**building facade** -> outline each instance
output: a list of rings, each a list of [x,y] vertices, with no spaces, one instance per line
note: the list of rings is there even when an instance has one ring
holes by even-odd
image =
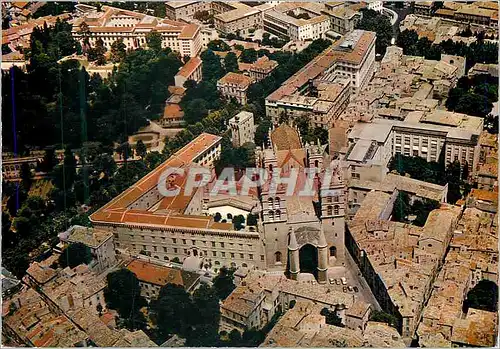
[[[198,25],[158,18],[140,13],[107,6],[102,6],[102,11],[96,11],[90,12],[74,21],[72,31],[73,36],[84,47],[88,46],[95,47],[97,40],[102,40],[104,47],[109,51],[113,43],[118,40],[122,40],[127,49],[135,49],[147,46],[146,38],[147,34],[153,31],[160,33],[162,37],[162,47],[168,47],[184,56],[194,57],[201,51],[202,45],[202,38],[201,29]]]
[[[192,80],[198,83],[202,80],[202,60],[197,56],[191,58],[184,66],[180,68],[179,72],[175,75],[174,79],[175,83],[175,86],[180,87],[184,87],[184,83],[189,80]]]
[[[255,129],[253,113],[242,111],[233,118],[229,120],[229,126],[231,130],[233,146],[236,147],[240,147],[246,143],[254,143]]]
[[[247,104],[247,91],[253,80],[249,77],[245,75],[231,72],[226,74],[226,75],[217,81],[217,88],[220,93],[227,98],[233,98],[237,100],[241,105]]]

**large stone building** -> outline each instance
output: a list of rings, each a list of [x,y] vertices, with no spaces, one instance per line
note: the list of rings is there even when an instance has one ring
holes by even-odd
[[[330,28],[330,18],[326,15],[322,13],[323,8],[320,4],[309,2],[284,2],[263,13],[263,20],[264,30],[277,36],[291,40],[299,41],[306,40],[313,40],[321,38]]]
[[[87,13],[73,22],[72,34],[83,46],[87,41],[90,46],[95,46],[97,40],[102,39],[105,49],[110,50],[113,43],[118,40],[122,40],[127,49],[135,49],[147,46],[146,35],[152,31],[160,33],[162,37],[162,47],[168,47],[184,56],[194,57],[201,51],[202,45],[202,36],[200,26],[183,22],[163,19],[140,13],[107,6],[103,6],[101,11],[96,10]]]
[[[231,196],[229,191],[219,191],[215,197],[212,193],[217,184],[213,179],[204,188],[190,188],[186,173],[163,173],[174,168],[185,170],[196,170],[199,166],[208,167],[219,157],[221,138],[207,134],[200,136],[130,188],[90,216],[94,227],[114,233],[115,249],[133,254],[144,254],[158,260],[171,261],[176,258],[183,262],[187,257],[198,260],[195,264],[216,271],[223,266],[232,267],[251,267],[289,273],[295,280],[301,272],[314,274],[320,282],[326,282],[327,268],[344,264],[344,226],[345,192],[338,163],[331,163],[330,158],[325,152],[325,146],[315,145],[303,145],[298,131],[285,124],[271,132],[269,145],[258,153],[258,165],[265,169],[282,168],[285,172],[295,167],[300,173],[297,188],[306,190],[308,183],[305,168],[310,166],[320,170],[333,169],[333,180],[320,173],[314,185],[314,192],[303,196],[288,194],[281,185],[274,191],[275,182],[271,177],[261,185],[261,190]],[[257,213],[260,217],[258,226],[248,226],[238,230],[230,223],[215,221],[211,215],[217,212],[240,214]],[[165,191],[178,191],[172,196],[165,196]],[[320,182],[324,179],[324,190],[320,190]],[[320,205],[321,213],[315,210],[315,205]],[[241,189],[243,183],[238,181],[237,188]]]
[[[270,180],[262,186],[262,212],[262,227],[266,258],[266,266],[268,270],[289,270],[291,278],[297,279],[298,274],[305,271],[315,274],[320,282],[325,282],[327,269],[331,266],[344,265],[344,237],[345,189],[339,163],[332,162],[321,145],[303,145],[298,130],[285,123],[270,133],[270,145],[257,154],[258,165],[272,172],[275,168],[290,176],[291,171],[298,171],[296,190],[291,195],[289,186],[278,185]],[[306,167],[318,170],[320,175],[312,186],[313,192],[302,195],[301,191],[311,184],[307,174],[304,170]],[[333,176],[323,184],[321,173],[326,169],[332,170]],[[312,263],[306,262],[304,258],[309,255],[314,256]],[[314,205],[320,206],[321,214],[317,213]]]
[[[277,124],[283,114],[293,118],[302,115],[309,115],[312,125],[326,128],[330,128],[338,117],[345,109],[349,102],[351,92],[356,92],[363,88],[373,75],[375,62],[375,33],[361,30],[355,30],[344,37],[341,41],[336,43],[322,53],[283,83],[282,86],[266,97],[266,114]]]

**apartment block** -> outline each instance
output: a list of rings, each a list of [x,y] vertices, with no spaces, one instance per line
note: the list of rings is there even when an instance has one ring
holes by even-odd
[[[239,71],[248,72],[248,74],[253,80],[257,82],[262,80],[269,76],[273,70],[277,68],[278,62],[271,60],[265,55],[256,60],[254,63],[245,63],[239,62],[238,67]]]
[[[253,113],[242,111],[234,117],[229,120],[229,126],[231,130],[232,137],[232,142],[234,147],[240,147],[246,143],[254,143],[255,130],[254,119]]]
[[[330,128],[333,123],[346,108],[352,95],[362,88],[369,81],[373,74],[375,61],[375,33],[361,30],[355,30],[344,37],[342,41],[336,43],[322,53],[283,83],[281,87],[266,97],[266,113],[276,124],[284,112],[292,118],[307,113],[311,115],[311,124],[318,127]]]
[[[361,14],[357,11],[354,10],[349,7],[344,5],[340,5],[336,3],[329,3],[325,3],[325,8],[324,12],[330,17],[331,21],[331,30],[335,32],[343,35],[350,32],[354,30],[356,25],[361,19]]]
[[[252,78],[242,74],[230,72],[223,77],[217,81],[217,88],[220,93],[227,98],[234,98],[242,105],[247,104],[247,91],[250,86],[253,82]]]
[[[187,20],[191,20],[196,12],[206,11],[211,12],[211,3],[203,1],[169,1],[165,3],[166,13],[166,18],[177,21],[183,19]]]
[[[323,6],[317,3],[297,2],[285,2],[277,5],[269,11],[264,12],[263,17],[264,30],[277,36],[291,40],[298,41],[320,39],[330,28],[330,18],[322,13]]]
[[[235,7],[234,9],[214,16],[214,24],[216,29],[224,34],[233,33],[248,34],[250,29],[258,29],[262,27],[262,16],[261,11],[257,8],[251,7],[245,4],[236,2],[232,3],[228,3]]]
[[[135,49],[147,46],[146,39],[146,35],[152,31],[160,33],[162,37],[162,47],[168,47],[184,56],[194,57],[201,51],[202,45],[202,36],[200,27],[198,25],[158,18],[140,13],[107,6],[103,6],[101,11],[95,10],[87,13],[73,22],[72,34],[83,46],[87,41],[90,46],[95,46],[97,40],[102,39],[105,49],[110,50],[112,44],[118,40],[122,40],[127,49]]]

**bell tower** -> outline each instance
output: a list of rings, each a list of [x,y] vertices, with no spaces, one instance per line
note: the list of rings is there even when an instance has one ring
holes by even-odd
[[[320,194],[321,216],[322,226],[328,248],[328,262],[329,266],[336,266],[345,265],[345,244],[344,240],[345,228],[346,197],[347,193],[346,187],[343,181],[341,168],[339,160],[333,160],[330,164],[323,172],[321,177]]]

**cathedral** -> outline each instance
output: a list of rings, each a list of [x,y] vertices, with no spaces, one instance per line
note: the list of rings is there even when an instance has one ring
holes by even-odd
[[[285,124],[269,131],[269,144],[257,151],[257,165],[269,170],[280,169],[282,178],[287,176],[294,170],[298,172],[295,191],[291,194],[286,186],[281,184],[273,188],[270,177],[262,187],[260,193],[260,207],[261,219],[259,227],[266,254],[266,269],[270,271],[285,271],[290,278],[297,279],[299,273],[312,273],[320,283],[327,282],[327,267],[344,266],[345,195],[346,189],[343,183],[339,161],[331,159],[326,150],[326,145],[314,144],[303,144],[298,128]],[[308,182],[312,185],[313,191],[305,195],[300,192]],[[324,175],[327,170],[332,174],[331,179]]]
[[[325,146],[318,144],[304,144],[297,128],[286,124],[270,130],[268,144],[256,150],[256,166],[271,172],[279,172],[282,179],[294,173],[298,173],[292,193],[286,184],[274,182],[272,176],[248,193],[239,192],[236,196],[229,193],[219,192],[216,196],[207,195],[209,187],[216,182],[215,171],[211,183],[192,191],[187,184],[187,174],[170,174],[165,179],[165,172],[173,168],[188,170],[195,167],[213,169],[215,161],[220,157],[221,137],[204,133],[173,155],[165,162],[90,216],[91,221],[95,228],[113,232],[115,249],[120,253],[135,255],[141,254],[159,262],[182,263],[184,268],[208,270],[216,274],[221,267],[236,268],[245,267],[282,273],[293,279],[299,278],[301,273],[313,274],[320,283],[327,282],[327,268],[344,265],[344,224],[346,188],[343,184],[339,162],[328,155]],[[259,215],[257,223],[236,227],[232,222],[233,217],[241,215],[248,220],[249,214]],[[179,189],[177,196],[163,196],[159,190],[163,180]]]

